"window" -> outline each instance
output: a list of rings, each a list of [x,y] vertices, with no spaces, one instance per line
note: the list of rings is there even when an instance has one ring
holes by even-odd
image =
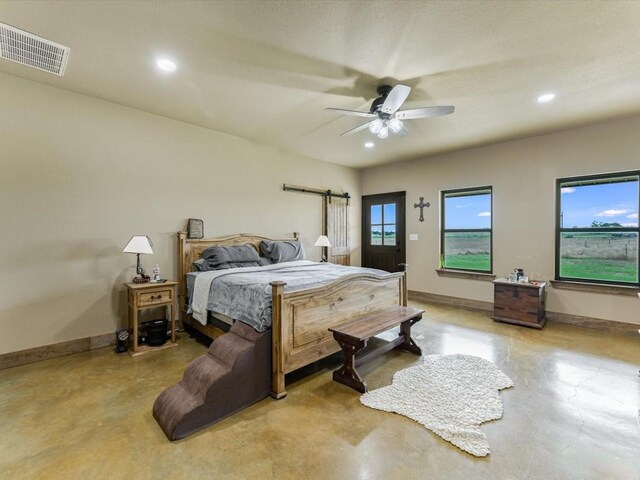
[[[441,227],[441,268],[492,273],[492,187],[480,187],[460,190],[443,191],[441,199],[442,216]]]
[[[375,245],[396,246],[396,203],[390,204],[383,204],[371,205],[371,231],[370,244]]]
[[[639,195],[639,172],[622,173],[573,178],[558,179],[556,187],[556,203],[557,207],[556,222],[556,279],[615,284],[631,286],[638,286],[638,241],[640,231],[638,225]]]

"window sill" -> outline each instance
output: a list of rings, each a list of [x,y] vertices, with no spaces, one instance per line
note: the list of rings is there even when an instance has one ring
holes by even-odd
[[[436,269],[437,274],[440,276],[458,278],[474,280],[486,281],[490,282],[497,278],[495,274],[482,273],[476,272],[462,271],[446,269]]]
[[[554,288],[595,293],[620,295],[635,296],[640,292],[640,288],[634,287],[591,283],[560,280],[550,280],[550,282]]]

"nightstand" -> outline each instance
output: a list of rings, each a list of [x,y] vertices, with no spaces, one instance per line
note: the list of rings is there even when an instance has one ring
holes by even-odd
[[[518,283],[510,282],[506,279],[497,279],[493,281],[494,287],[494,314],[492,318],[496,321],[540,329],[546,324],[545,300],[546,294],[545,290],[546,282],[540,280],[534,284],[530,283]]]
[[[178,345],[175,340],[175,333],[176,327],[175,323],[176,311],[177,287],[178,283],[174,281],[169,281],[162,283],[151,282],[140,284],[130,283],[126,283],[128,303],[128,327],[131,333],[129,352],[132,357],[153,351],[161,350],[174,347]],[[138,345],[139,321],[139,311],[157,307],[165,307],[169,322],[171,331],[171,340],[162,345],[158,346]]]

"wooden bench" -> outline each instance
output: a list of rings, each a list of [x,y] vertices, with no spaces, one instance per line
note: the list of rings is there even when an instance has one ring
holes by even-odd
[[[333,372],[333,380],[343,384],[363,393],[367,391],[367,384],[357,371],[356,366],[381,355],[395,348],[408,351],[418,355],[422,354],[421,349],[410,336],[411,326],[420,320],[424,311],[416,308],[397,305],[362,315],[329,329],[333,334],[334,339],[339,343],[344,354],[344,365],[339,369]],[[356,358],[356,354],[365,348],[370,337],[377,335],[400,324],[400,333],[398,338]]]

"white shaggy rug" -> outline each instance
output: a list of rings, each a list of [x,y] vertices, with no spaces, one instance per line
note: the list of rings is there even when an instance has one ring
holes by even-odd
[[[363,394],[360,399],[363,404],[371,408],[400,414],[409,417],[459,448],[475,456],[484,457],[491,451],[486,437],[479,427],[481,423],[502,418],[503,409],[498,391],[513,386],[512,380],[489,361],[475,356],[456,354],[454,355],[432,355],[424,357],[423,364],[402,370],[394,374],[392,384]]]

